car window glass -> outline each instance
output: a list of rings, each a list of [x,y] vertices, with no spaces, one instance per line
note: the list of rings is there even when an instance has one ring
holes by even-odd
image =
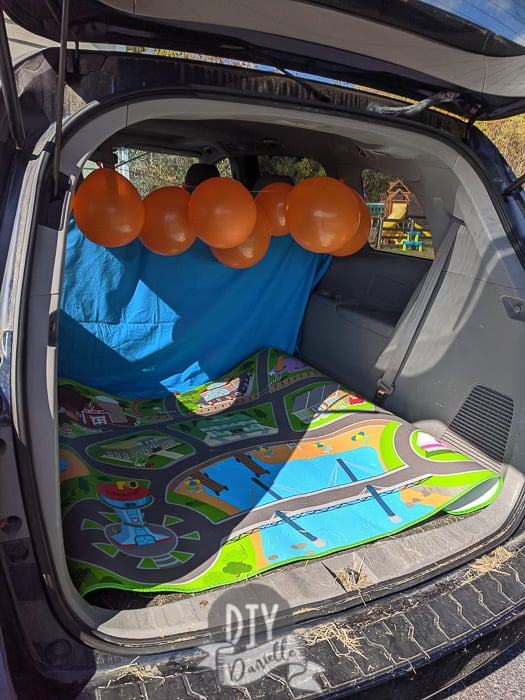
[[[116,170],[130,180],[137,189],[142,197],[147,195],[154,190],[166,186],[182,186],[187,171],[191,164],[198,162],[198,158],[172,154],[153,152],[137,149],[121,147],[117,152],[117,159]]]
[[[276,156],[258,156],[259,170],[261,175],[272,175],[287,176],[291,177],[296,184],[301,181],[309,177],[316,176],[325,176],[326,172],[323,166],[313,159],[306,157]]]
[[[182,186],[184,182],[187,171],[192,164],[199,162],[199,158],[183,155],[153,152],[140,149],[121,147],[116,152],[115,169],[132,182],[143,198],[156,189],[167,186]],[[232,177],[231,162],[227,157],[215,163],[222,177]],[[92,171],[97,168],[98,164],[89,160],[82,169],[84,178]]]
[[[232,178],[233,176],[230,158],[223,158],[215,163],[215,164],[219,171],[221,177],[227,177]]]
[[[427,4],[434,6],[456,15],[487,29],[492,33],[510,40],[525,47],[525,8],[523,0],[506,0],[502,2],[498,0],[422,0]]]
[[[362,176],[364,197],[370,211],[372,222],[369,244],[374,249],[387,252],[433,259],[434,251],[430,227],[418,199],[402,179],[390,174],[374,170],[364,170]]]

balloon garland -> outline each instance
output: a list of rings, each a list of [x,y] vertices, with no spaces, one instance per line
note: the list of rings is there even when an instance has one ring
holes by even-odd
[[[334,178],[317,176],[305,179],[295,186],[278,182],[267,185],[254,197],[243,184],[231,178],[218,177],[207,179],[197,186],[191,195],[181,187],[167,186],[153,191],[142,200],[135,187],[123,176],[109,168],[100,168],[87,176],[74,195],[73,212],[79,228],[88,239],[102,246],[113,247],[125,245],[138,237],[147,249],[158,254],[168,256],[181,254],[190,247],[197,237],[207,244],[218,261],[234,269],[245,269],[257,264],[266,254],[272,237],[290,234],[299,245],[312,252],[332,254],[339,257],[353,254],[364,246],[370,233],[371,219],[368,207],[360,195],[341,181]]]

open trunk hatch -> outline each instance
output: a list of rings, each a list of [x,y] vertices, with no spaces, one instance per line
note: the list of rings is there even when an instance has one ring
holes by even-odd
[[[492,15],[460,6],[449,11],[445,3],[407,2],[371,3],[327,1],[317,2],[270,0],[262,4],[256,0],[222,3],[213,0],[188,3],[156,2],[125,0],[71,0],[68,37],[72,41],[105,42],[120,45],[149,46],[221,56],[303,72],[355,84],[417,100],[445,90],[456,91],[457,97],[446,109],[467,118],[500,118],[521,112],[525,107],[525,48],[523,44],[523,7],[516,1],[506,12],[494,6]],[[14,20],[33,32],[58,41],[60,34],[61,3],[43,3],[38,0],[6,0],[5,9]]]

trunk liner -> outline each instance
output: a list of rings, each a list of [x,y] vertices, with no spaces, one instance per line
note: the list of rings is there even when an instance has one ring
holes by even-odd
[[[150,592],[197,592],[236,582],[286,564],[322,556],[385,537],[429,519],[440,512],[465,513],[489,504],[502,486],[499,475],[361,397],[301,361],[272,348],[253,355],[222,378],[167,399],[122,399],[67,379],[59,380],[61,498],[65,548],[72,577],[82,595],[101,587]]]

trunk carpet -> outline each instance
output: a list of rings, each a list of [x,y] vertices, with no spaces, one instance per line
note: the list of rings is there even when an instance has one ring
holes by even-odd
[[[342,550],[398,532],[442,512],[462,514],[482,507],[493,501],[502,483],[499,475],[361,397],[301,361],[274,349],[266,349],[247,359],[227,375],[186,392],[160,399],[123,399],[64,378],[59,381],[59,448],[62,512],[66,554],[73,579],[82,595],[101,587],[156,592],[196,592],[242,580],[272,568]]]

